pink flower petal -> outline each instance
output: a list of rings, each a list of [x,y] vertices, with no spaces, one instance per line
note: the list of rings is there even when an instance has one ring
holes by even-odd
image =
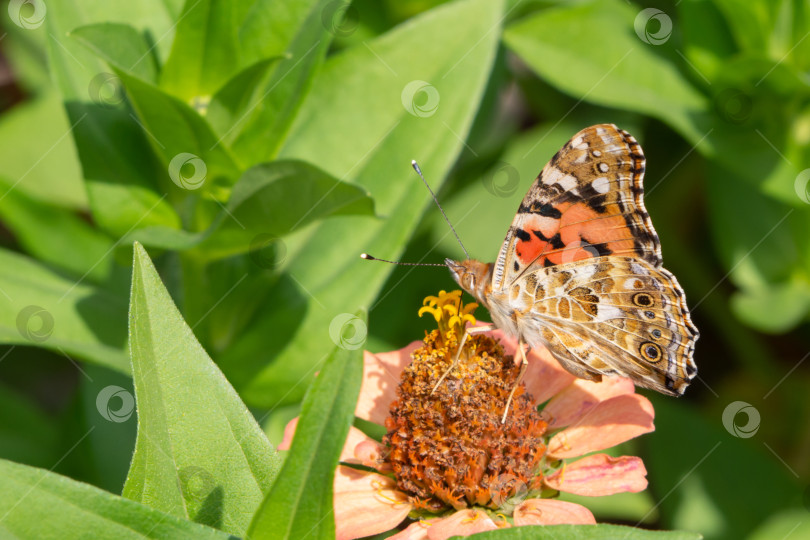
[[[626,492],[639,492],[647,488],[646,470],[641,459],[633,456],[625,456],[614,458],[605,454],[595,454],[581,459],[569,464],[554,474],[544,479],[545,484],[554,489],[578,495],[589,496],[603,496]]]
[[[427,529],[428,538],[431,540],[445,540],[453,536],[466,536],[485,531],[495,530],[499,528],[492,519],[487,516],[484,512],[467,509],[455,513],[446,518],[433,521]]]
[[[365,435],[361,430],[351,426],[348,435],[340,455],[340,461],[347,463],[355,463],[381,470],[388,470],[379,459],[384,446]],[[282,442],[278,446],[278,450],[289,450],[298,422],[297,416],[287,424]]]
[[[396,490],[396,483],[389,478],[378,474],[355,470],[345,466],[339,466],[335,472],[334,491],[334,509],[337,540],[350,540],[376,534],[387,531],[395,527],[406,518],[412,507],[404,494]]]
[[[395,351],[373,354],[367,351],[364,352],[364,369],[362,385],[355,413],[357,417],[382,425],[388,415],[391,403],[396,399],[396,390],[399,383],[402,370],[411,362],[411,353],[425,343],[421,341],[415,341],[403,348]]]
[[[430,521],[424,520],[426,521],[418,521],[413,523],[403,530],[387,539],[388,540],[430,540],[427,531],[431,525]]]
[[[514,515],[514,526],[535,525],[578,524],[596,524],[596,520],[590,510],[578,504],[552,499],[528,499],[515,508]]]
[[[545,347],[536,347],[531,349],[527,356],[528,366],[523,378],[527,390],[535,399],[536,403],[541,404],[572,383],[577,378],[567,372],[551,355]],[[494,330],[491,335],[500,340],[507,354],[515,355],[515,361],[520,362],[520,354],[517,350],[517,338],[506,336],[502,330]]]
[[[623,394],[601,402],[580,418],[576,424],[554,435],[548,445],[548,455],[557,458],[574,457],[609,448],[643,434],[654,430],[654,413],[652,405],[647,398],[637,394]]]
[[[595,406],[601,402],[619,395],[634,393],[634,385],[630,379],[619,377],[604,377],[601,383],[582,379],[577,379],[570,385],[553,397],[543,411],[550,418],[549,429],[559,429],[575,423],[588,414]]]
[[[292,442],[299,418],[295,416],[285,427],[284,434],[282,442],[277,446],[277,450],[289,450]]]

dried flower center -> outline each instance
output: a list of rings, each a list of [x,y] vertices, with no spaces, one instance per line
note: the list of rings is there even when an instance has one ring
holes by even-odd
[[[462,306],[459,290],[448,294],[442,291],[439,296],[426,299],[430,304],[419,312],[432,311],[440,327],[426,336],[423,347],[413,353],[413,362],[404,370],[398,391],[399,398],[392,404],[386,423],[388,432],[383,441],[390,450],[387,460],[394,470],[399,489],[406,493],[417,508],[438,512],[450,506],[458,510],[472,505],[492,508],[511,513],[512,501],[540,488],[542,477],[540,470],[545,451],[544,436],[547,426],[537,411],[535,402],[522,385],[518,387],[505,423],[501,419],[509,395],[519,373],[519,367],[495,339],[485,335],[468,336],[458,363],[435,391],[434,387],[453,361],[465,320],[471,320],[475,305]]]

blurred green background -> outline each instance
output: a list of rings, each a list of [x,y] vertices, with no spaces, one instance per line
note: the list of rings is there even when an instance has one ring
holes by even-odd
[[[204,11],[180,0],[4,2],[0,61],[0,457],[52,470],[119,494],[133,452],[136,417],[107,421],[97,400],[101,390],[113,384],[131,391],[126,326],[133,240],[144,243],[193,332],[278,443],[284,423],[296,414],[309,376],[334,346],[328,327],[335,317],[365,307],[369,313],[367,349],[388,351],[420,338],[430,322],[415,317],[424,296],[455,287],[446,269],[397,267],[358,260],[360,252],[404,261],[439,262],[464,255],[409,164],[416,158],[473,258],[493,261],[522,196],[543,165],[572,134],[594,123],[613,122],[639,139],[647,156],[646,203],[662,242],[665,265],[682,284],[701,335],[695,356],[700,376],[679,400],[648,394],[656,406],[656,432],[622,449],[643,456],[651,485],[646,492],[585,501],[600,521],[697,531],[712,539],[810,538],[810,334],[810,3],[797,0],[681,0],[677,2],[429,1],[204,1]]]

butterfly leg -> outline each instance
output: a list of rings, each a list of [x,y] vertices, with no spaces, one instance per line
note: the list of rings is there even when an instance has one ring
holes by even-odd
[[[492,324],[487,324],[473,327],[465,330],[452,363],[449,368],[445,371],[431,391],[432,395],[447,376],[457,364],[464,346],[468,337],[469,336],[493,330],[496,327]]]
[[[519,374],[511,391],[506,404],[501,423],[505,423],[508,411],[515,392],[523,377],[528,366],[525,349],[525,343],[521,337],[518,344],[518,350],[520,351],[522,362]]]

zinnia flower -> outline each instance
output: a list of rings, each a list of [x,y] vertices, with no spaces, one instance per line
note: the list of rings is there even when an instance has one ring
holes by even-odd
[[[378,354],[364,353],[364,377],[355,415],[388,428],[382,443],[351,427],[334,479],[334,507],[337,539],[352,539],[377,534],[399,526],[408,518],[414,521],[390,539],[442,539],[510,526],[564,524],[595,524],[593,514],[584,506],[555,499],[561,491],[590,497],[641,491],[647,487],[646,471],[640,458],[631,456],[613,457],[599,452],[653,430],[653,407],[646,398],[635,393],[631,380],[615,377],[598,383],[578,379],[564,370],[545,349],[533,349],[528,357],[529,365],[510,406],[505,423],[500,423],[503,411],[520,369],[513,357],[517,342],[498,331],[469,336],[457,363],[442,381],[457,352],[458,338],[467,322],[475,323],[472,313],[476,304],[462,305],[459,290],[427,298],[419,314],[432,313],[440,327],[401,350]],[[289,449],[297,419],[288,424],[280,449]]]

